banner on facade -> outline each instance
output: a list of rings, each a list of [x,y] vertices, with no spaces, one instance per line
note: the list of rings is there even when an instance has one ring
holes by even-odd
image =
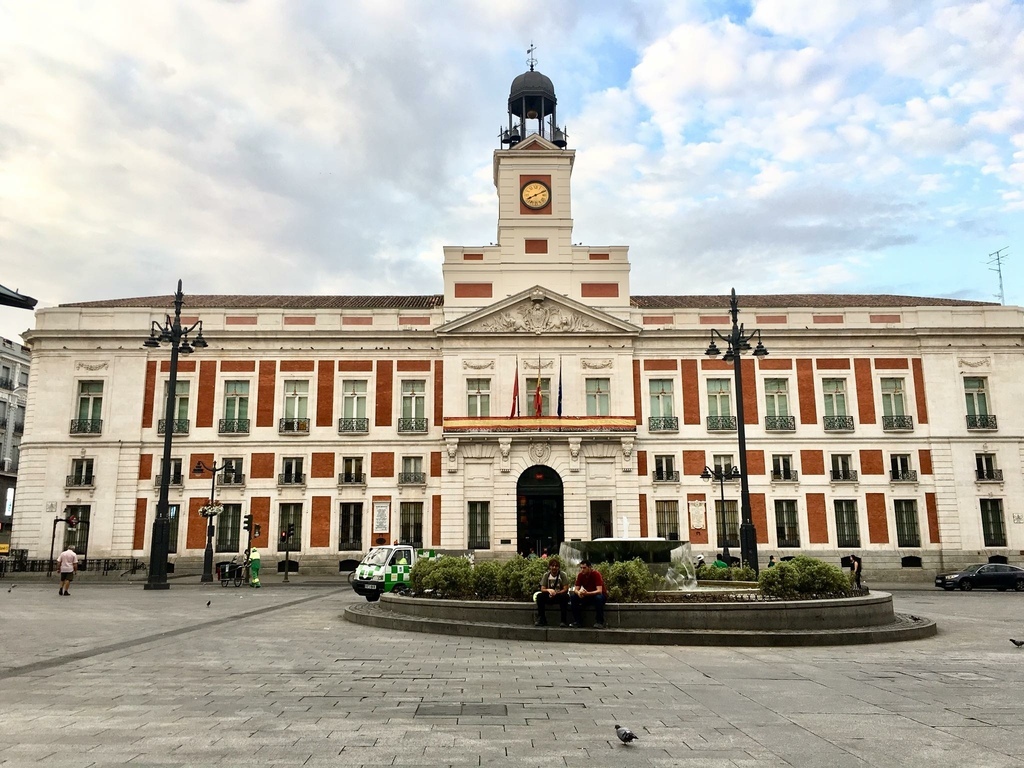
[[[688,501],[689,524],[691,528],[700,530],[705,528],[706,514],[706,502],[698,500],[696,501]]]
[[[388,533],[390,530],[390,502],[385,501],[383,502],[373,502],[373,533]]]

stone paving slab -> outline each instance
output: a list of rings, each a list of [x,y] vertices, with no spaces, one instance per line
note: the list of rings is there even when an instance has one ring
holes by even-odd
[[[896,592],[896,610],[936,619],[939,636],[895,645],[812,648],[726,648],[604,644],[596,646],[402,633],[352,625],[341,614],[358,599],[349,590],[308,585],[251,590],[172,586],[167,592],[77,583],[74,597],[62,600],[47,584],[25,582],[0,599],[0,765],[121,766],[383,765],[406,766],[741,766],[745,767],[1000,766],[1024,768],[1024,654],[1006,640],[1021,633],[1021,594]],[[617,743],[611,726],[618,721],[632,727],[641,738],[629,747]]]

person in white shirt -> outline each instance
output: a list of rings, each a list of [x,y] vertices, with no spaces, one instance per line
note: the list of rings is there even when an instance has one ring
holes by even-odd
[[[69,547],[58,556],[57,561],[61,582],[58,595],[69,596],[70,585],[77,571],[78,563],[78,558],[72,547],[68,546]]]

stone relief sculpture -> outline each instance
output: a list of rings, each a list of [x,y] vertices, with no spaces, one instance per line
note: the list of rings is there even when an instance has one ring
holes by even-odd
[[[597,326],[591,319],[557,306],[540,301],[535,301],[528,304],[521,304],[479,324],[478,328],[483,331],[504,332],[522,332],[539,334],[545,332],[580,332],[597,330]]]
[[[463,369],[480,370],[494,369],[494,361],[477,361],[463,360]]]
[[[614,362],[610,359],[598,360],[593,360],[583,359],[580,366],[584,369],[590,369],[595,370],[612,368]]]
[[[547,460],[550,454],[550,443],[546,442],[531,442],[529,449],[529,454],[534,461],[539,463]]]

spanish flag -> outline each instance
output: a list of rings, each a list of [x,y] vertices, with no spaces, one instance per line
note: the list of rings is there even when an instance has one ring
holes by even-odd
[[[518,358],[516,363],[513,393],[513,400],[511,408],[510,417],[511,418],[519,416],[519,390],[518,367]]]

